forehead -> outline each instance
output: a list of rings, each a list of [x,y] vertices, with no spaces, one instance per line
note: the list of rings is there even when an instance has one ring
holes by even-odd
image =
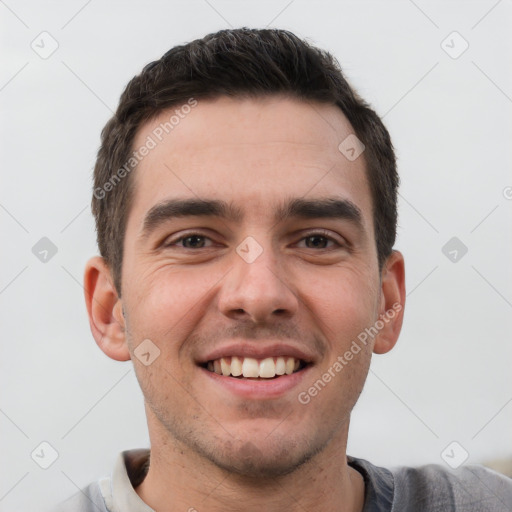
[[[238,204],[245,216],[262,218],[262,213],[272,214],[273,205],[282,205],[284,198],[313,198],[339,196],[358,205],[366,218],[371,214],[371,198],[365,170],[364,155],[351,162],[338,150],[339,144],[353,133],[353,129],[339,108],[335,106],[281,97],[246,99],[222,97],[214,100],[198,100],[196,106],[180,109],[179,105],[164,112],[140,128],[134,142],[134,150],[145,145],[151,148],[138,165],[133,177],[135,189],[129,222],[140,224],[145,212],[155,204],[169,198],[186,198],[190,197],[216,199]]]

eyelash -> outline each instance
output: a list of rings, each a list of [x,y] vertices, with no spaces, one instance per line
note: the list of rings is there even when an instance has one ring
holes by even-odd
[[[325,238],[328,242],[332,242],[338,246],[333,248],[340,248],[347,247],[347,244],[337,240],[331,235],[326,231],[319,229],[305,234],[301,237],[299,241],[303,241],[304,240],[315,236]],[[190,232],[185,234],[174,240],[172,240],[165,244],[164,245],[165,248],[169,248],[178,244],[184,240],[191,237],[195,236],[213,241],[210,237],[199,232]],[[183,249],[195,250],[193,248],[189,248],[181,246],[182,250]],[[318,250],[325,250],[329,248],[322,248]],[[310,249],[306,247],[301,249]],[[202,247],[198,249],[205,249]]]

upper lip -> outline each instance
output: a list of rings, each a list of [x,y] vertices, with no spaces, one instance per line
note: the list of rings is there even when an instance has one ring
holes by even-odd
[[[272,343],[261,341],[253,342],[245,341],[234,342],[221,346],[217,347],[203,356],[199,357],[197,362],[201,364],[225,357],[230,357],[234,356],[242,358],[247,357],[258,359],[264,359],[270,357],[280,357],[278,356],[291,357],[301,360],[307,363],[313,362],[314,358],[312,354],[303,349],[288,343]]]

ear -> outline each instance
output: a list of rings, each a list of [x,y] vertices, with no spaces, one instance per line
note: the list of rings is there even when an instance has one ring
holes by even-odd
[[[84,279],[85,298],[91,331],[100,349],[111,358],[118,361],[126,361],[130,359],[130,355],[125,336],[125,321],[122,308],[122,301],[118,297],[109,268],[104,259],[100,257],[93,257],[86,264]]]
[[[381,276],[381,295],[379,307],[379,319],[384,325],[380,330],[375,340],[373,352],[377,354],[384,354],[391,350],[397,342],[402,327],[405,302],[405,268],[403,255],[398,251],[393,251],[384,264]]]

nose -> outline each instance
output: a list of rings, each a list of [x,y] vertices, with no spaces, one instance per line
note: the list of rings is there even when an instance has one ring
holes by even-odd
[[[237,254],[234,254],[232,271],[228,273],[218,296],[218,305],[220,312],[231,319],[247,320],[257,323],[264,323],[279,319],[292,318],[298,311],[298,298],[289,285],[285,282],[286,276],[270,249],[264,251],[256,260],[249,263]]]

